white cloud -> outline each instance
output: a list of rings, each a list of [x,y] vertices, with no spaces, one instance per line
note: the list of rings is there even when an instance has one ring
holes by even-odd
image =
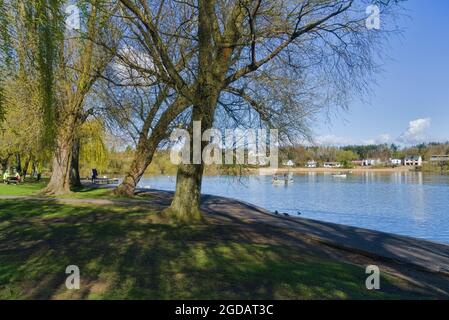
[[[431,118],[419,118],[421,119],[416,119],[409,122],[409,126],[406,131],[399,136],[398,141],[405,144],[414,144],[422,142],[428,140],[428,136],[425,131],[430,127],[431,122]]]
[[[354,144],[354,140],[346,138],[337,136],[335,135],[321,135],[323,136],[319,136],[315,139],[315,143],[319,145],[330,146],[341,146]]]
[[[429,141],[430,136],[426,133],[431,124],[431,118],[419,118],[409,122],[409,126],[397,139],[393,139],[389,133],[384,133],[374,138],[364,139],[350,138],[338,136],[330,134],[318,136],[315,140],[316,145],[329,146],[361,145],[384,144],[395,142],[410,145]]]
[[[112,69],[116,78],[123,85],[143,84],[147,83],[148,84],[154,82],[153,77],[148,76],[148,74],[140,72],[132,68],[128,64],[128,62],[133,65],[144,70],[154,70],[154,65],[150,56],[147,54],[129,46],[126,46],[118,50],[118,54],[122,59],[117,58],[112,64]]]
[[[318,136],[315,140],[316,144],[326,146],[335,146],[358,145],[363,145],[382,144],[387,143],[391,141],[391,136],[386,133],[378,136],[378,137],[371,139],[366,139],[362,140],[342,137],[334,135],[326,135]]]
[[[377,137],[373,139],[368,139],[359,141],[357,144],[366,145],[383,144],[387,143],[391,141],[391,137],[389,134],[385,133],[386,134],[382,134]]]
[[[389,143],[391,141],[391,137],[390,134],[386,133],[379,135],[377,139],[376,138],[376,142],[380,144]]]

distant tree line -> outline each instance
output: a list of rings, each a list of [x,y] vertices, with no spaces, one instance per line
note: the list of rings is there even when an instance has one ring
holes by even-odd
[[[436,142],[422,143],[417,145],[404,147],[394,144],[362,145],[351,145],[338,147],[326,146],[289,146],[281,149],[280,154],[283,161],[289,160],[293,160],[296,164],[301,165],[305,164],[308,160],[314,160],[318,162],[331,162],[336,161],[344,163],[354,160],[373,159],[378,159],[385,161],[392,159],[403,159],[407,156],[412,156],[417,155],[422,156],[423,160],[430,160],[432,155],[449,155],[449,142],[442,143]]]

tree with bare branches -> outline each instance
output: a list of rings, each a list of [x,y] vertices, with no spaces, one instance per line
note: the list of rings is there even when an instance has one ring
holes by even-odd
[[[365,1],[290,1],[286,0],[272,1],[219,1],[161,1],[157,3],[141,0],[120,0],[127,14],[133,18],[133,34],[141,42],[152,62],[152,70],[155,76],[169,86],[191,106],[191,121],[201,121],[203,131],[213,126],[220,99],[225,95],[237,93],[251,104],[251,93],[255,79],[266,78],[276,83],[275,76],[268,74],[273,68],[298,80],[302,74],[304,80],[315,79],[315,91],[327,105],[338,104],[343,106],[354,89],[361,91],[365,89],[375,68],[375,53],[381,46],[381,39],[386,35],[388,19],[395,11],[397,1],[377,1],[373,4],[380,6],[384,30],[369,30],[366,26],[366,7],[372,4]],[[202,219],[199,209],[202,175],[205,163],[180,165],[177,176],[176,194],[169,210],[176,219],[189,221]],[[176,67],[176,60],[186,56],[191,57],[182,71]],[[283,83],[279,80],[278,84],[281,88]]]

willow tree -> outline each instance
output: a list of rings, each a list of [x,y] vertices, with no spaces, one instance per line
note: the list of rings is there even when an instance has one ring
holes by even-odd
[[[72,151],[72,155],[70,177],[70,183],[72,188],[78,187],[82,186],[80,168],[97,168],[100,172],[106,169],[107,161],[107,149],[105,143],[105,135],[106,131],[104,123],[101,119],[93,118],[84,122],[75,136]]]
[[[5,81],[8,75],[8,70],[10,69],[11,65],[12,48],[10,31],[12,22],[11,21],[11,16],[8,11],[10,10],[4,0],[0,0],[0,122],[4,120],[5,104],[6,101],[4,89]]]
[[[30,24],[29,16],[24,3],[16,1],[1,1],[0,6],[1,41],[1,60],[0,64],[2,101],[1,102],[5,122],[0,127],[2,134],[2,138],[0,142],[0,155],[3,167],[6,167],[8,160],[15,156],[18,169],[22,168],[22,174],[26,175],[30,163],[37,160],[38,149],[43,154],[40,137],[44,127],[41,120],[40,103],[40,95],[37,65],[33,57],[36,47],[36,35]],[[23,158],[23,167],[21,164]]]
[[[43,192],[49,194],[58,194],[70,192],[70,174],[72,155],[76,135],[81,125],[92,111],[93,106],[86,106],[86,99],[96,81],[111,59],[111,55],[95,44],[100,37],[109,39],[111,47],[115,46],[112,42],[114,35],[109,28],[108,22],[115,8],[103,0],[81,1],[77,2],[81,12],[80,28],[74,30],[65,24],[66,18],[64,11],[63,1],[51,0],[38,0],[36,6],[34,20],[39,41],[37,56],[41,78],[42,106],[45,116],[47,132],[46,138],[54,148],[54,154],[52,162],[52,174],[49,183]]]
[[[394,12],[397,1],[329,0],[316,1],[270,0],[195,0],[168,2],[162,1],[157,3],[143,0],[120,0],[128,14],[132,16],[137,27],[135,34],[144,45],[156,71],[157,77],[172,88],[192,106],[190,131],[194,121],[202,121],[201,134],[215,123],[217,106],[222,96],[231,93],[239,93],[251,101],[252,81],[256,81],[262,75],[270,79],[269,71],[274,68],[292,76],[306,74],[305,80],[314,79],[314,86],[309,89],[329,98],[324,101],[329,107],[335,104],[345,106],[352,93],[365,89],[375,68],[375,56],[387,32],[390,14]],[[176,219],[191,221],[202,219],[199,209],[204,162],[196,164],[181,164],[178,170],[175,195],[169,211]],[[377,4],[382,19],[381,30],[372,29],[367,19],[377,19],[367,15],[367,7]],[[193,56],[186,72],[176,69],[176,57],[185,56],[187,52]],[[190,42],[185,52],[177,43],[181,40]],[[285,84],[280,81],[276,86],[281,87]],[[206,147],[203,141],[201,151]],[[273,76],[272,83],[277,84]]]

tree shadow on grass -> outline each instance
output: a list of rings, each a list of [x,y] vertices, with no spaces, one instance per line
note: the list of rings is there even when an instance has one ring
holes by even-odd
[[[234,224],[226,225],[175,226],[156,222],[152,219],[155,213],[146,211],[139,207],[124,207],[72,206],[43,201],[35,202],[1,201],[0,206],[0,297],[6,299],[49,299],[53,298],[86,299],[270,299],[331,298],[414,298],[423,296],[402,286],[396,279],[383,278],[381,292],[368,291],[365,287],[365,274],[362,268],[324,258],[314,253],[309,244],[297,242],[295,246],[283,246],[269,240],[277,235],[275,231],[254,237],[262,229],[252,230],[247,226]],[[81,290],[67,290],[65,286],[65,268],[69,265],[77,265],[81,272]]]

